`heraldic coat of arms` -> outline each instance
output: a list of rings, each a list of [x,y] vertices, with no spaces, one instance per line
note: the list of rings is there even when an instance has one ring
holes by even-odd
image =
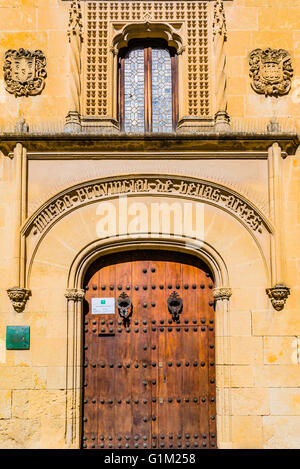
[[[36,50],[32,52],[21,48],[18,50],[8,50],[5,55],[5,60],[3,68],[4,72],[4,78],[7,92],[15,95],[15,97],[37,95],[41,93],[45,85],[45,79],[47,75],[46,70],[46,59],[41,50]]]
[[[291,79],[293,76],[293,70],[289,53],[283,49],[274,50],[268,47],[266,50],[258,49],[252,51],[249,57],[250,73],[252,80],[251,86],[258,94],[265,94],[265,96],[274,96],[276,97],[287,94],[290,90],[291,86]]]

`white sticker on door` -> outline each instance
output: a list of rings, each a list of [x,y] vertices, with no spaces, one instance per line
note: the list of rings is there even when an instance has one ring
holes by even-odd
[[[92,314],[115,314],[115,299],[113,298],[92,298]]]

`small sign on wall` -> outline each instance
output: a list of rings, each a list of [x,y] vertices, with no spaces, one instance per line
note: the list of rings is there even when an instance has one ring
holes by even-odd
[[[115,298],[92,298],[91,302],[92,306],[92,314],[115,314]]]
[[[30,326],[6,326],[6,350],[29,350],[30,338]]]

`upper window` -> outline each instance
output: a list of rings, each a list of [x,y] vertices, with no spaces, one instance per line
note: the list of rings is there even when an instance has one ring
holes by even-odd
[[[122,131],[139,133],[148,132],[171,132],[176,129],[178,110],[177,87],[177,56],[174,49],[165,46],[163,42],[159,41],[144,41],[142,42],[134,41],[130,47],[120,51],[119,58],[119,120]]]

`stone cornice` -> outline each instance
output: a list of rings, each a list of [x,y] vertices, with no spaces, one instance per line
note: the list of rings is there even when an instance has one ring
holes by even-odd
[[[263,160],[268,159],[268,151],[225,151],[187,151],[184,149],[180,151],[141,151],[99,151],[60,151],[49,151],[27,152],[27,156],[28,160],[74,160],[78,159],[91,160],[116,160],[128,159],[133,160],[148,159],[153,160],[157,159],[162,160],[170,160],[177,159],[182,160],[221,159],[258,159]],[[282,157],[284,158],[288,155],[282,151]]]
[[[216,151],[220,152],[225,151],[236,152],[247,151],[252,152],[266,151],[273,143],[277,142],[283,151],[289,154],[294,154],[300,143],[299,136],[295,133],[278,133],[274,134],[256,133],[237,133],[233,132],[223,133],[210,132],[195,134],[165,134],[139,135],[117,134],[118,135],[80,133],[71,135],[67,133],[52,134],[8,133],[0,134],[0,150],[6,155],[12,152],[17,143],[22,143],[28,151],[34,152],[61,151],[65,152],[104,151],[136,152],[155,151]]]

